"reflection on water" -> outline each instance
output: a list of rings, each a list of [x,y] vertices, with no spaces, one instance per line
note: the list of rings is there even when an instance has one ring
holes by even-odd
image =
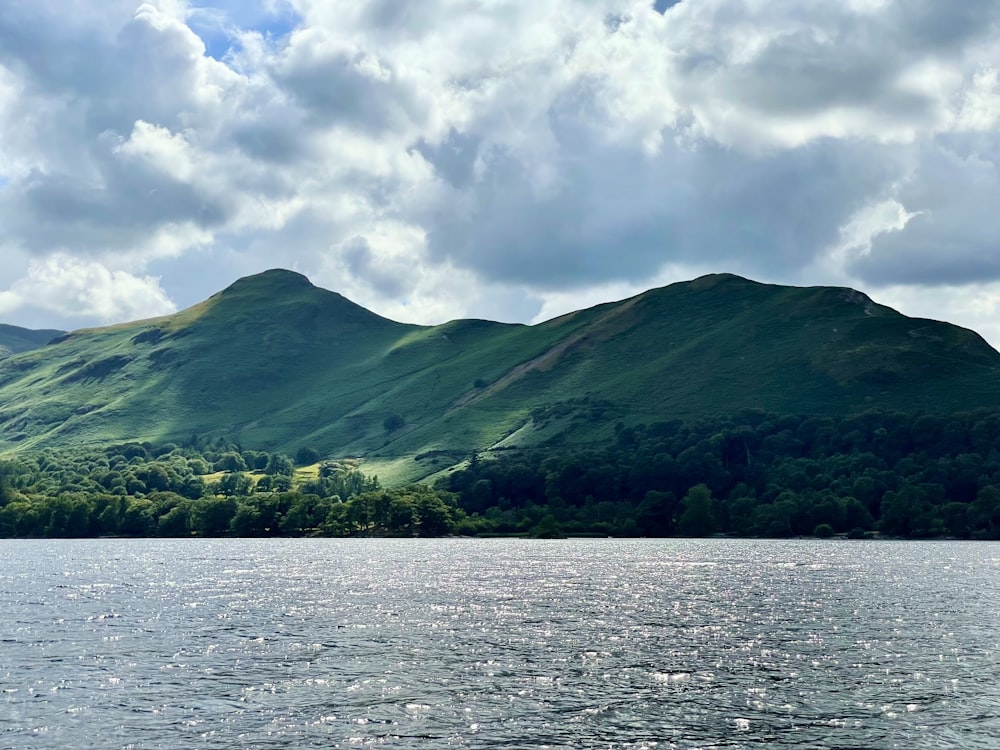
[[[560,748],[995,748],[1000,746],[1000,623],[1000,547],[993,544],[710,540],[93,540],[68,542],[0,541],[0,746],[16,748],[226,748],[377,747]]]

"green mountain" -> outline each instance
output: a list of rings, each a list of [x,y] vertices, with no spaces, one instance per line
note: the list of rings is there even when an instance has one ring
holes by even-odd
[[[38,348],[45,345],[66,332],[56,330],[33,330],[5,324],[0,324],[0,359],[15,354]]]
[[[572,313],[532,327],[466,319],[430,327],[402,324],[380,317],[290,271],[274,270],[240,280],[204,302],[171,316],[67,334],[58,342],[0,360],[0,450],[94,444],[125,440],[176,441],[192,436],[224,436],[246,447],[290,452],[309,445],[330,456],[360,456],[383,473],[404,478],[423,477],[461,460],[474,449],[605,440],[619,421],[626,424],[721,414],[747,408],[796,413],[843,414],[872,409],[939,412],[1000,406],[1000,355],[971,331],[941,322],[908,318],[848,288],[768,286],[731,275],[711,275]]]

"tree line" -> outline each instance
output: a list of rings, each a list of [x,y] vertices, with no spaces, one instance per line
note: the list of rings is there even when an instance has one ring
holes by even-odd
[[[588,450],[555,446],[542,450],[493,451],[494,458],[474,457],[469,466],[448,476],[437,486],[459,495],[459,505],[482,531],[501,533],[703,536],[713,534],[771,537],[881,534],[909,538],[949,537],[981,539],[1000,539],[1000,413],[984,412],[948,415],[918,415],[873,411],[848,417],[788,416],[747,409],[734,416],[629,426],[619,423],[608,445]]]
[[[173,444],[127,443],[102,450],[48,451],[0,462],[0,537],[88,537],[101,536],[174,537],[346,535],[442,535],[452,532],[462,515],[452,494],[421,485],[388,489],[350,464],[330,461],[321,463],[314,477],[294,479],[295,465],[314,464],[320,456],[312,449],[301,449],[294,458],[279,453],[245,450],[221,440],[213,442],[193,439],[183,446]]]
[[[614,427],[605,445],[585,449],[563,445],[472,454],[467,463],[433,484],[386,488],[351,462],[324,461],[306,475],[295,466],[316,465],[320,454],[304,447],[295,456],[243,449],[224,440],[191,439],[183,444],[126,443],[99,450],[45,451],[0,461],[0,537],[161,536],[223,536],[516,534],[531,535],[705,536],[715,534],[770,537],[884,534],[892,537],[1000,539],[1000,413],[983,412],[949,415],[918,415],[873,411],[848,417],[784,415],[748,410],[732,416]]]

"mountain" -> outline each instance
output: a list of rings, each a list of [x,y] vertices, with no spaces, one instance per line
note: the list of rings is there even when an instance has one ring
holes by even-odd
[[[721,414],[747,408],[800,413],[843,414],[872,409],[941,412],[1000,406],[1000,355],[975,333],[949,324],[906,317],[848,288],[770,286],[727,274],[705,276],[530,326],[462,319],[437,326],[406,325],[385,319],[289,271],[273,270],[242,279],[205,301],[171,316],[67,334],[52,344],[0,360],[0,449],[69,446],[127,440],[176,441],[192,436],[223,436],[247,447],[290,452],[309,445],[326,455],[363,457],[385,474],[418,478],[455,463],[475,449],[605,440],[616,425]]]
[[[45,345],[65,332],[57,330],[32,330],[10,325],[0,324],[0,359],[15,354],[31,350]]]

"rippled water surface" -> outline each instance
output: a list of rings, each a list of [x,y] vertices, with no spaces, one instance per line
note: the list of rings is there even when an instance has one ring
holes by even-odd
[[[323,540],[179,540],[1,541],[0,557],[0,746],[14,748],[292,748],[317,747],[620,748],[996,748],[1000,746],[1000,551],[996,544],[713,540]]]

